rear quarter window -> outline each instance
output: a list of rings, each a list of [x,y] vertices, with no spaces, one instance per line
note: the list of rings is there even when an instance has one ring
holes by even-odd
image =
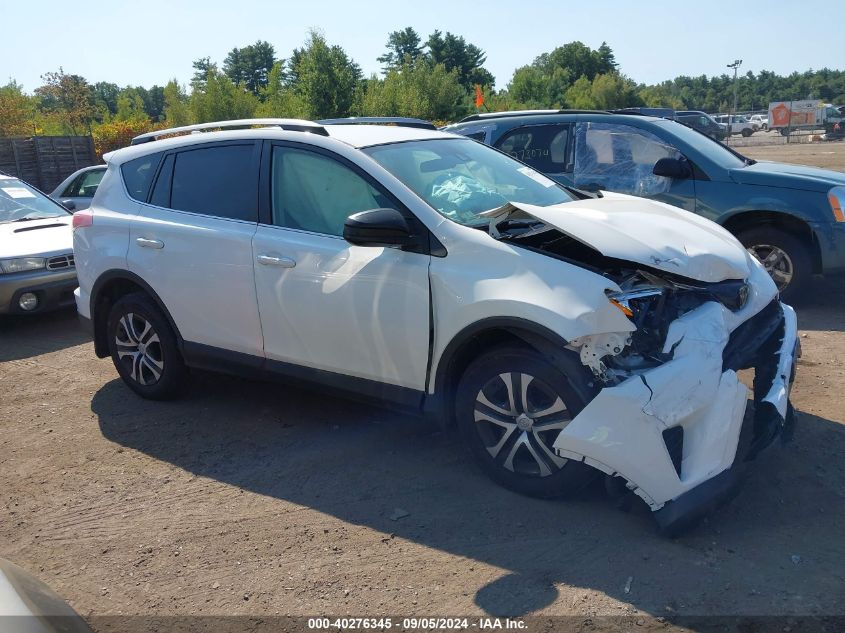
[[[121,166],[121,171],[126,188],[128,193],[132,198],[141,202],[146,202],[152,181],[163,153],[159,152],[152,154],[146,155],[136,159],[128,161]]]

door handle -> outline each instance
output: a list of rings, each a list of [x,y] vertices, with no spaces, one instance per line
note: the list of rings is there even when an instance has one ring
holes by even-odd
[[[286,268],[292,268],[296,266],[296,262],[292,259],[287,257],[282,257],[267,255],[260,255],[256,258],[258,262],[263,265],[276,266]]]
[[[141,247],[157,249],[161,249],[164,248],[164,242],[159,240],[143,238],[143,237],[136,238],[136,243]]]

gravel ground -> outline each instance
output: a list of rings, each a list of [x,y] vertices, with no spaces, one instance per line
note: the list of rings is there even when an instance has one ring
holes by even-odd
[[[97,359],[70,312],[0,322],[0,555],[36,573],[93,622],[106,615],[379,615],[573,615],[588,623],[598,616],[656,617],[682,615],[845,615],[845,399],[841,388],[845,381],[845,282],[818,282],[814,297],[799,310],[803,353],[792,398],[800,416],[794,442],[771,447],[754,462],[739,496],[686,536],[673,540],[659,538],[642,507],[623,513],[598,488],[571,502],[531,500],[498,488],[479,472],[454,435],[438,433],[422,421],[287,386],[199,373],[186,397],[174,403],[151,403],[135,397],[118,379],[110,361]],[[845,144],[748,148],[747,154],[845,168]]]

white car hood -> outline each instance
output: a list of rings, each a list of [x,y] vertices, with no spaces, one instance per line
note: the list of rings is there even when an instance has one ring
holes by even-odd
[[[535,218],[609,257],[636,263],[704,282],[716,282],[728,279],[745,279],[749,276],[751,263],[745,249],[730,233],[716,224],[692,213],[661,203],[640,198],[606,193],[604,198],[582,200],[546,207],[514,202],[480,214],[491,219],[491,235],[497,236],[496,226],[506,219]]]
[[[21,222],[0,223],[0,259],[31,256],[47,256],[72,253],[72,217],[69,213],[67,216]]]

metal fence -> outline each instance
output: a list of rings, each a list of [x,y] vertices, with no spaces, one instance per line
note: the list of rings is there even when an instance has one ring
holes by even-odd
[[[88,136],[35,136],[27,138],[0,138],[0,171],[13,175],[46,192],[50,192],[66,177],[78,169],[98,163],[92,137]]]

